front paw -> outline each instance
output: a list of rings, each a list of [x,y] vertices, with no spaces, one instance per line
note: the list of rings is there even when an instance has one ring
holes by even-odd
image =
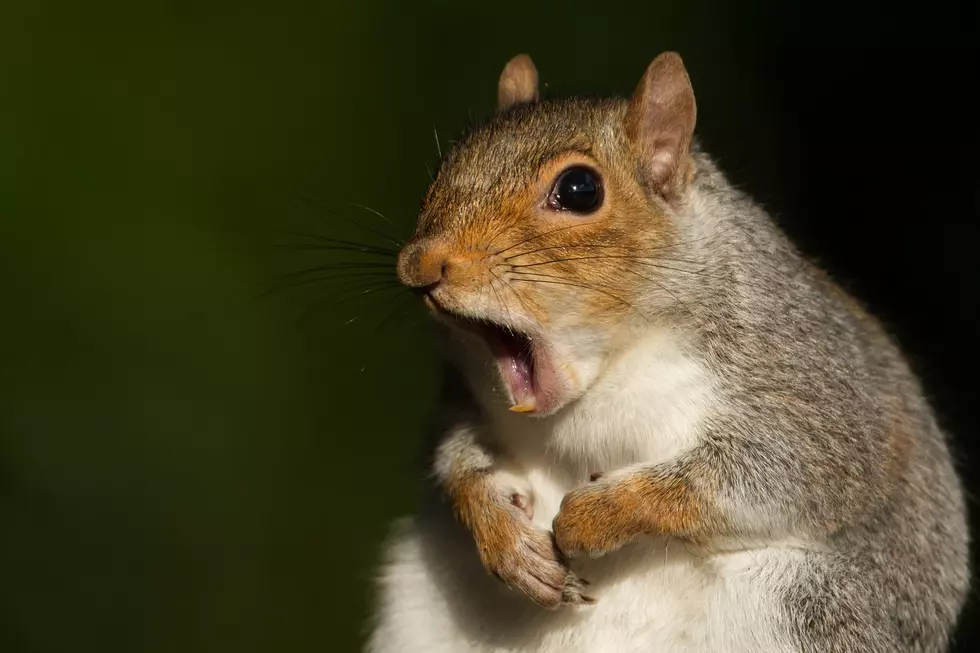
[[[556,547],[551,533],[534,526],[529,519],[532,510],[526,497],[515,495],[509,497],[509,505],[500,504],[490,507],[474,532],[481,559],[486,569],[509,587],[523,593],[543,607],[554,609],[566,604],[577,605],[594,603],[594,599],[585,594],[586,583],[572,572]]]
[[[644,520],[639,517],[643,512],[642,500],[626,480],[615,481],[600,480],[568,493],[563,500],[558,514],[553,521],[553,529],[558,548],[565,556],[574,557],[584,553],[594,558],[599,557],[617,549],[641,535],[645,529]]]

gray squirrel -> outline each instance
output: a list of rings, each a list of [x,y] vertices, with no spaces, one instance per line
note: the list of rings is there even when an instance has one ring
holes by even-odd
[[[543,653],[854,652],[944,651],[969,587],[968,535],[963,494],[942,429],[901,353],[880,323],[799,252],[753,200],[734,188],[694,140],[696,105],[689,78],[679,55],[667,52],[653,60],[630,99],[539,99],[537,70],[525,54],[510,60],[498,81],[498,111],[454,145],[424,197],[415,235],[400,253],[397,270],[401,282],[418,291],[442,333],[450,372],[430,451],[433,481],[417,514],[398,522],[386,546],[367,649],[369,653],[539,652]]]

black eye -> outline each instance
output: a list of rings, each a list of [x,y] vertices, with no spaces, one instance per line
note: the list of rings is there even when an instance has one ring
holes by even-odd
[[[582,166],[575,166],[567,169],[560,174],[556,181],[548,198],[548,205],[555,210],[565,210],[585,214],[590,213],[598,209],[602,202],[602,188],[597,173],[588,167]]]

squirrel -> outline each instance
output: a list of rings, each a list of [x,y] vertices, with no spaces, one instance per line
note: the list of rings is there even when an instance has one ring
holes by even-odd
[[[432,312],[448,368],[439,421],[428,448],[432,480],[416,515],[397,521],[385,549],[366,649],[369,653],[567,652],[936,652],[945,650],[967,594],[970,570],[964,496],[945,434],[897,343],[875,317],[804,256],[758,204],[731,184],[694,137],[697,104],[681,56],[668,51],[653,60],[630,98],[540,98],[537,69],[526,54],[511,59],[498,79],[498,108],[486,122],[471,128],[444,158],[422,202],[415,233],[398,255],[397,275]]]

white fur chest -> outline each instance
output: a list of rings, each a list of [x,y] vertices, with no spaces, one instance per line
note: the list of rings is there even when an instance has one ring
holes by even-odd
[[[666,331],[654,331],[611,361],[608,368],[583,397],[556,416],[537,418],[503,412],[495,416],[494,434],[511,456],[507,470],[527,484],[518,489],[529,491],[535,510],[535,521],[548,528],[557,511],[561,499],[568,490],[588,482],[591,473],[608,472],[639,464],[652,465],[674,458],[697,442],[699,424],[716,402],[713,377],[704,363],[686,351]]]
[[[391,543],[382,579],[383,591],[377,626],[368,647],[368,653],[705,653],[797,653],[787,633],[780,627],[779,595],[795,579],[804,555],[799,549],[782,548],[715,554],[691,550],[682,542],[646,538],[598,560],[576,561],[572,567],[591,583],[590,590],[598,599],[595,605],[546,611],[505,587],[485,572],[465,536],[443,519],[423,519],[413,524],[407,521]]]
[[[772,622],[779,585],[791,581],[801,554],[791,548],[708,554],[680,541],[646,537],[598,560],[574,560],[573,570],[591,583],[589,590],[599,600],[595,605],[547,612],[502,586],[481,567],[467,533],[461,533],[443,513],[423,519],[394,539],[384,580],[386,604],[382,609],[383,621],[368,650],[372,653],[653,653],[668,652],[781,653],[793,650]],[[614,360],[584,397],[554,417],[534,418],[502,412],[495,416],[493,430],[508,455],[499,472],[499,480],[526,494],[532,501],[535,523],[548,530],[564,496],[571,488],[588,483],[590,473],[665,462],[697,444],[700,424],[718,402],[714,381],[706,364],[687,353],[665,332],[652,333]]]
[[[714,397],[712,378],[703,363],[685,352],[665,333],[656,331],[617,357],[583,398],[554,418],[538,419],[508,415],[500,421],[497,435],[514,457],[501,476],[529,496],[534,507],[534,522],[548,530],[564,495],[574,487],[587,483],[592,472],[608,472],[635,465],[651,465],[671,459],[696,444],[699,423],[711,408]],[[592,584],[589,589],[600,598],[596,605],[558,622],[566,625],[545,633],[536,650],[617,651],[649,651],[650,642],[660,642],[666,650],[702,649],[705,643],[702,635],[714,574],[698,555],[679,542],[646,538],[600,560],[578,560],[573,567]]]

